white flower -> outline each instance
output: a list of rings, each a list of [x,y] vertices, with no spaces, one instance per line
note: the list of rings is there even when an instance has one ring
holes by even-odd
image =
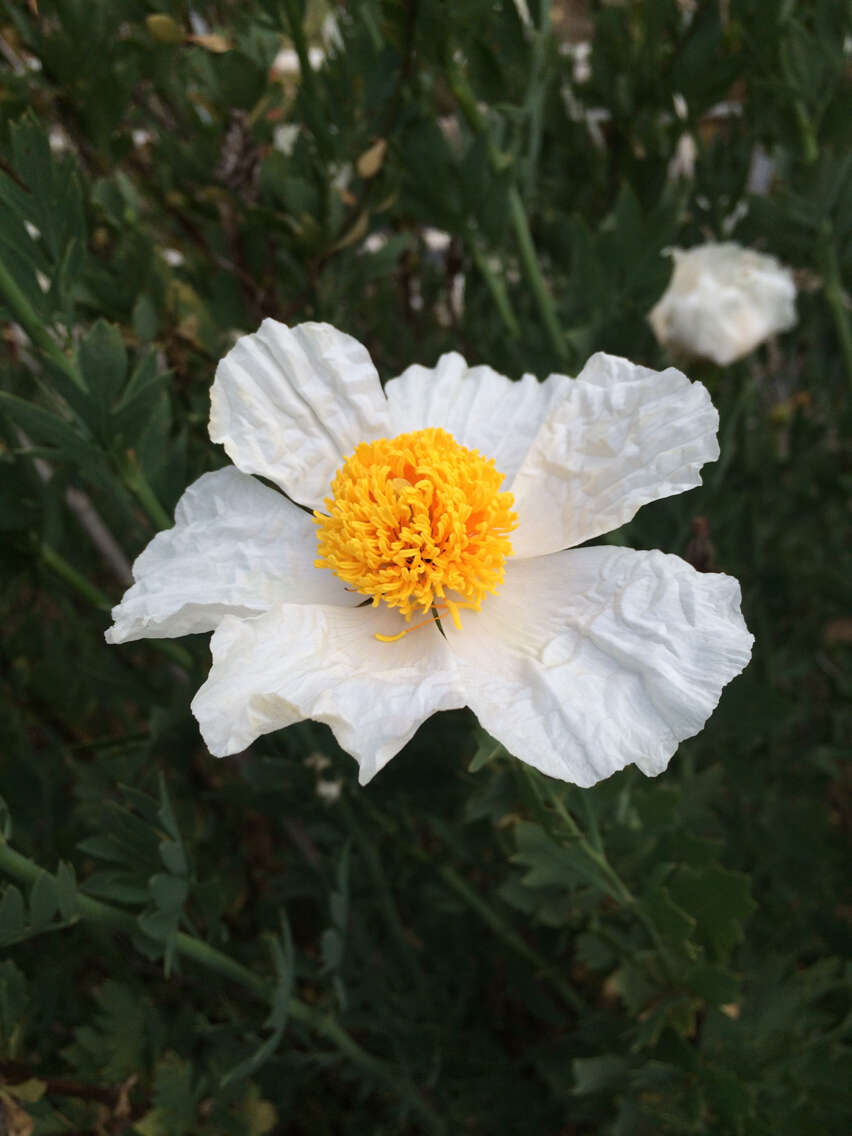
[[[709,358],[722,366],[746,355],[773,334],[789,329],[796,323],[795,300],[796,290],[791,271],[773,257],[745,249],[734,241],[719,244],[709,243],[688,250],[672,249],[675,269],[667,290],[648,316],[654,332],[661,345]]]
[[[273,134],[273,147],[282,153],[286,156],[292,156],[301,130],[301,125],[297,123],[283,123],[276,127]]]
[[[702,463],[718,458],[718,417],[705,388],[672,368],[659,373],[604,354],[593,355],[577,379],[554,374],[541,384],[529,375],[514,383],[486,366],[469,367],[459,354],[445,354],[434,368],[413,365],[383,388],[365,347],[327,324],[308,323],[289,328],[268,318],[257,333],[242,337],[218,366],[211,396],[210,437],[223,444],[234,465],[202,476],[182,495],[172,529],[158,534],[133,565],[135,582],[115,609],[109,643],[213,630],[211,673],[191,704],[210,752],[222,756],[242,751],[260,735],[308,718],[325,722],[359,763],[362,784],[374,776],[435,711],[470,706],[485,729],[518,757],[552,776],[588,786],[634,761],[647,775],[662,772],[680,741],[698,732],[715,706],[724,685],[748,663],[752,639],[740,615],[740,587],[731,576],[699,573],[676,556],[612,546],[571,548],[627,522],[643,504],[697,486]]]

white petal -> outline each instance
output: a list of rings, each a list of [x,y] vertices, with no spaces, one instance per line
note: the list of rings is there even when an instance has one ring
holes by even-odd
[[[442,356],[434,368],[412,365],[385,387],[392,418],[394,435],[430,427],[442,427],[461,444],[494,459],[498,469],[506,475],[506,485],[510,484],[561,387],[561,380],[554,378],[539,383],[532,375],[525,375],[519,382],[512,381],[486,366],[469,367],[461,354],[451,353]]]
[[[463,706],[447,644],[435,627],[422,627],[394,643],[380,643],[374,633],[393,635],[407,626],[401,616],[388,608],[283,605],[252,620],[225,619],[212,638],[213,668],[191,705],[209,750],[218,757],[242,751],[259,736],[309,717],[329,724],[341,746],[359,762],[361,784],[367,783],[403,746],[427,717],[439,710]]]
[[[114,626],[105,633],[108,642],[115,643],[142,638],[172,637],[214,629],[226,614],[246,616],[262,613],[278,602],[353,604],[353,599],[330,571],[313,567],[317,552],[316,526],[310,516],[276,491],[231,467],[203,475],[185,491],[176,508],[174,528],[158,533],[133,564],[134,582],[113,612]]]
[[[629,521],[643,504],[684,491],[700,484],[699,467],[718,457],[718,415],[705,388],[673,368],[658,372],[600,352],[592,356],[576,380],[562,379],[564,391],[543,423],[512,486],[520,526],[511,536],[516,557],[535,556],[571,547],[616,528]]]
[[[462,612],[462,630],[445,625],[449,644],[456,656],[467,701],[485,728],[516,756],[552,776],[586,787],[633,762],[648,775],[662,772],[680,741],[698,732],[718,702],[723,686],[747,665],[753,640],[740,614],[740,592],[737,580],[722,574],[700,574],[677,556],[605,546],[571,550],[538,559],[509,562],[502,591],[487,598],[480,613]]]
[[[256,333],[242,337],[218,366],[211,394],[210,438],[223,444],[230,458],[243,472],[263,475],[279,484],[295,501],[321,508],[336,470],[360,442],[389,435],[389,414],[376,371],[365,348],[356,340],[327,324],[305,323],[292,328],[267,318]]]

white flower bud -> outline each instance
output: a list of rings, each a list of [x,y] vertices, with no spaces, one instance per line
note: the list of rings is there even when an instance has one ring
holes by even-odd
[[[711,359],[722,366],[746,355],[773,334],[789,329],[796,323],[795,299],[796,290],[791,271],[771,256],[754,252],[734,242],[704,244],[688,250],[672,249],[675,269],[667,290],[648,315],[651,325],[660,345]]]

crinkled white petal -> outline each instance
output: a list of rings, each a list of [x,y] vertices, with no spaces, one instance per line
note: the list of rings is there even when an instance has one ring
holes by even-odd
[[[672,249],[675,265],[673,275],[665,293],[651,311],[648,318],[659,342],[664,346],[709,358],[721,365],[726,365],[748,354],[771,335],[787,330],[796,323],[795,297],[796,289],[792,272],[773,257],[744,248],[735,242],[703,244],[688,250]]]
[[[718,415],[704,386],[673,368],[658,372],[600,352],[591,357],[576,380],[561,378],[563,392],[542,424],[512,485],[520,525],[511,538],[516,557],[536,556],[571,547],[619,527],[631,519],[644,503],[679,493],[700,484],[699,468],[720,455],[717,441]]]
[[[355,339],[324,323],[305,323],[292,328],[268,318],[254,334],[242,336],[218,366],[211,394],[210,439],[223,444],[230,458],[243,472],[263,475],[279,484],[296,502],[321,508],[336,470],[359,443],[388,435],[390,418],[377,373],[365,348]]]
[[[398,613],[384,607],[348,608],[283,604],[254,619],[225,618],[212,638],[213,668],[191,705],[209,750],[218,757],[242,751],[259,736],[307,718],[328,723],[340,744],[360,765],[359,782],[366,783],[397,753],[431,713],[464,705],[446,642],[434,626],[422,627],[395,643],[380,643],[374,634],[394,635],[408,626]]]
[[[214,629],[225,615],[249,616],[261,613],[279,602],[353,605],[353,598],[330,571],[314,567],[317,549],[316,526],[311,517],[273,489],[231,467],[203,475],[185,491],[177,506],[174,527],[155,536],[133,565],[134,582],[113,612],[114,624],[106,633],[107,642],[115,643],[142,638],[172,637]]]
[[[561,390],[562,379],[554,377],[540,383],[531,374],[513,382],[486,366],[469,367],[461,354],[451,353],[442,356],[434,368],[412,365],[385,387],[395,435],[431,427],[439,427],[447,431],[461,444],[494,459],[497,469],[506,475],[505,485],[510,485],[544,419]]]
[[[723,574],[700,574],[677,556],[605,546],[571,550],[538,559],[508,562],[504,586],[497,595],[488,597],[479,613],[462,612],[462,630],[445,624],[448,641],[456,659],[467,702],[483,726],[513,754],[547,774],[586,787],[633,762],[650,776],[663,771],[680,741],[697,733],[717,704],[723,687],[747,665],[753,640],[740,613],[740,589],[736,580]]]

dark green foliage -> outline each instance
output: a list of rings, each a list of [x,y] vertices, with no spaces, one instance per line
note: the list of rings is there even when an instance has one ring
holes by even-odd
[[[0,316],[4,330],[0,400],[0,829],[0,1131],[31,1116],[35,1133],[137,1133],[143,1136],[454,1132],[662,1136],[846,1136],[850,1113],[849,827],[850,595],[852,175],[849,126],[851,9],[846,0],[709,0],[688,20],[677,0],[574,4],[480,0],[364,0],[337,6],[291,0],[212,3],[2,2],[4,97],[0,107]],[[542,778],[510,757],[463,711],[435,716],[366,790],[327,729],[303,722],[220,764],[204,750],[188,706],[210,663],[201,638],[107,646],[102,637],[132,560],[162,527],[188,482],[225,460],[205,432],[215,362],[263,317],[328,320],[366,342],[384,378],[453,349],[508,374],[575,372],[595,349],[659,368],[667,363],[645,320],[671,274],[664,249],[729,237],[777,256],[797,270],[799,326],[731,368],[690,363],[720,409],[722,455],[696,491],[649,506],[611,541],[687,555],[694,519],[706,517],[717,567],[740,578],[756,654],[709,722],[656,781],[629,769],[586,791]],[[669,167],[685,131],[698,144],[693,177],[674,178]],[[767,194],[754,194],[749,173],[756,145],[775,164]],[[566,41],[592,38],[589,79],[576,82]],[[273,69],[283,43],[302,58],[302,77]],[[323,17],[333,8],[340,40],[323,41]],[[322,67],[306,68],[309,49],[326,44]],[[94,538],[88,508],[114,540]]]

